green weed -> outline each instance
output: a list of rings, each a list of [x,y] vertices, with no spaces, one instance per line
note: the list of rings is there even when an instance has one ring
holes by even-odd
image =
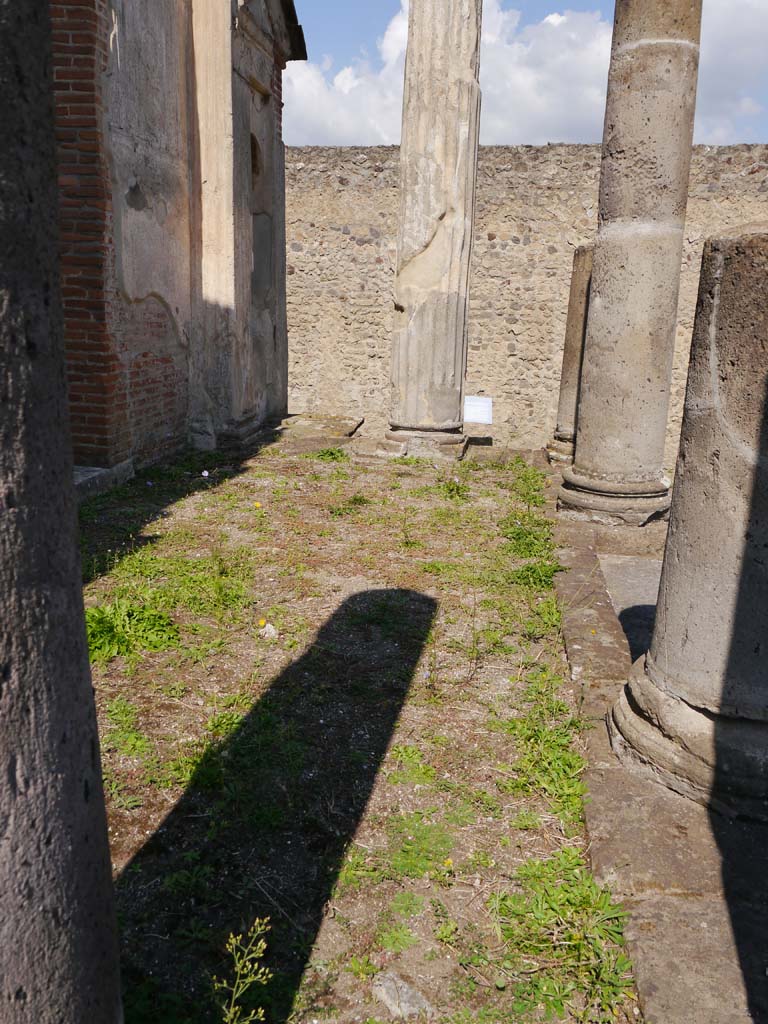
[[[380,933],[378,941],[382,949],[390,953],[399,954],[418,944],[418,938],[403,924],[396,924]]]
[[[142,652],[167,650],[178,646],[180,639],[179,629],[165,612],[118,597],[110,603],[85,609],[90,660],[94,664],[105,664],[121,655],[132,661],[138,658]]]
[[[624,911],[612,901],[608,891],[599,889],[577,850],[567,847],[548,860],[531,860],[521,866],[515,876],[522,890],[517,893],[496,893],[489,899],[489,909],[507,946],[502,969],[511,982],[514,997],[513,1012],[520,1014],[531,1014],[543,1011],[547,1018],[563,1018],[569,1013],[577,1020],[585,1022],[606,1022],[613,1019],[630,989],[630,964],[623,950]]]
[[[348,461],[349,457],[348,453],[341,447],[329,447],[314,453],[307,453],[303,458],[314,459],[322,462],[331,463],[338,463]]]
[[[509,541],[509,552],[514,557],[522,559],[545,559],[550,557],[554,548],[552,537],[553,533],[553,525],[551,521],[540,515],[528,511],[510,514],[499,525],[501,535]]]
[[[361,957],[353,956],[350,961],[345,970],[350,973],[359,980],[364,981],[376,976],[380,969],[371,961],[370,956],[366,955]]]
[[[397,817],[391,823],[392,842],[388,866],[395,877],[421,878],[425,876],[440,878],[446,876],[450,857],[454,843],[451,834],[442,826],[428,822],[420,811]]]
[[[357,513],[363,508],[372,504],[372,500],[359,493],[354,495],[340,505],[333,506],[328,510],[333,518],[341,518],[351,516]]]
[[[433,767],[425,763],[422,753],[415,746],[395,746],[392,751],[392,755],[398,765],[398,769],[390,774],[389,781],[395,784],[430,785],[435,784],[437,773]]]
[[[425,902],[423,898],[407,891],[404,891],[397,894],[392,901],[390,910],[396,915],[409,918],[420,915],[423,911]]]
[[[124,697],[119,696],[107,704],[107,719],[110,725],[104,737],[105,748],[127,757],[144,757],[149,753],[151,746],[149,739],[137,728],[138,714],[137,708]]]
[[[539,793],[547,800],[552,810],[567,828],[572,829],[581,822],[585,788],[582,778],[585,767],[584,759],[572,746],[574,740],[583,727],[581,721],[571,715],[569,707],[557,695],[563,681],[544,668],[530,674],[523,694],[524,710],[520,716],[504,721],[501,725],[516,741],[517,758],[511,766],[512,781],[500,785],[503,790],[527,794]]]

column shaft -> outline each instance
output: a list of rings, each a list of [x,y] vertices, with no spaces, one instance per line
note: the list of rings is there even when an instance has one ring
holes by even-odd
[[[556,430],[553,439],[548,446],[549,460],[554,463],[572,463],[574,454],[578,406],[593,264],[594,246],[579,246],[574,255],[566,329]]]
[[[391,436],[399,440],[406,431],[461,434],[463,423],[463,394],[467,355],[467,316],[479,130],[480,92],[478,82],[482,0],[411,0],[406,68],[401,155],[401,201],[396,283],[392,375]]]
[[[627,692],[614,711],[615,742],[619,750],[650,764],[677,789],[697,797],[768,816],[768,672],[766,665],[768,629],[768,417],[766,398],[768,383],[768,224],[756,234],[735,234],[708,242],[705,251],[681,442],[655,629],[649,655],[636,665]]]
[[[562,507],[601,520],[642,524],[669,508],[668,483],[662,472],[669,403],[698,72],[701,0],[617,0],[603,145],[598,225],[588,325],[583,365],[576,454],[573,469],[565,471]]]

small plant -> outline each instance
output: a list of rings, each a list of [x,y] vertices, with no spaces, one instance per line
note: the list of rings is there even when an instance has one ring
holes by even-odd
[[[308,453],[303,457],[329,463],[338,463],[347,461],[349,457],[347,453],[341,447],[330,447],[321,450],[315,453]]]
[[[345,969],[359,980],[364,981],[374,977],[380,970],[371,960],[369,955],[359,957],[354,955]]]
[[[516,456],[507,466],[514,476],[509,486],[514,496],[530,510],[535,507],[542,507],[545,503],[546,476],[543,472],[528,464],[520,456]]]
[[[499,524],[500,532],[509,542],[509,551],[514,557],[522,559],[545,559],[550,557],[554,548],[552,537],[554,525],[547,519],[531,511],[510,514]]]
[[[389,781],[395,784],[430,785],[435,783],[438,774],[433,767],[425,763],[422,753],[415,746],[395,746],[392,751],[392,755],[398,765],[398,769],[389,775]]]
[[[394,914],[404,917],[414,917],[420,915],[424,909],[424,899],[410,892],[404,891],[396,895],[391,904],[391,909]]]
[[[531,617],[524,622],[523,627],[524,636],[529,640],[538,641],[558,634],[562,625],[560,608],[555,597],[551,595],[533,604],[531,608]]]
[[[521,831],[535,831],[541,828],[542,823],[539,815],[532,811],[528,810],[522,810],[512,819],[510,823],[512,827]]]
[[[631,989],[630,964],[623,950],[623,927],[626,913],[613,902],[607,890],[601,890],[587,870],[582,855],[574,848],[565,848],[548,860],[530,860],[518,869],[516,877],[521,889],[519,893],[497,893],[489,900],[489,908],[507,948],[503,969],[506,976],[514,980],[514,1011],[519,1014],[533,1013],[542,1008],[547,1017],[563,1018],[570,1012],[577,1021],[612,1020]]]
[[[252,1024],[264,1020],[264,1010],[261,1008],[249,1010],[244,1007],[243,1002],[256,986],[264,986],[271,980],[272,974],[262,963],[266,948],[265,936],[269,929],[268,919],[257,919],[246,934],[230,935],[225,948],[232,961],[233,978],[229,979],[213,978],[213,988],[220,1002],[222,1024]]]
[[[502,723],[502,727],[515,738],[518,756],[510,768],[511,780],[499,786],[503,790],[528,794],[539,793],[547,799],[552,810],[567,828],[572,829],[581,822],[585,788],[582,778],[586,765],[582,756],[572,748],[573,741],[582,728],[582,723],[570,713],[568,706],[556,695],[563,680],[544,669],[529,674],[523,697],[526,706],[523,714]]]
[[[399,954],[418,944],[418,938],[403,924],[396,924],[381,933],[379,937],[379,942],[382,948],[387,952]]]
[[[469,486],[458,477],[455,476],[451,477],[446,477],[440,480],[437,485],[437,492],[449,500],[458,501],[465,501],[469,498],[470,492]]]
[[[449,856],[453,848],[453,839],[449,832],[441,826],[427,822],[420,811],[394,818],[391,826],[394,842],[394,848],[390,854],[389,867],[395,877],[421,878],[428,875],[439,879],[447,876]]]
[[[137,604],[119,597],[111,603],[86,609],[86,621],[90,659],[95,664],[106,664],[120,655],[135,660],[143,651],[162,651],[179,646],[180,632],[168,614],[142,604]]]
[[[127,757],[142,757],[148,754],[150,750],[150,740],[137,728],[138,710],[132,703],[122,696],[118,696],[107,705],[107,718],[111,727],[105,735],[105,747]]]
[[[332,517],[337,518],[341,518],[353,515],[360,511],[363,508],[372,504],[372,500],[359,493],[354,495],[340,505],[332,506],[329,510]]]
[[[511,578],[512,582],[525,589],[537,591],[544,591],[551,590],[554,585],[554,578],[556,574],[563,571],[563,567],[556,562],[543,560],[529,563],[514,571]]]

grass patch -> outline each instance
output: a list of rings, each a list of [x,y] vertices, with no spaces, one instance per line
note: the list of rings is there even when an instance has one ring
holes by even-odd
[[[329,510],[331,516],[335,518],[341,518],[351,516],[356,514],[363,508],[374,503],[370,499],[360,493],[354,495],[340,505],[332,506]]]
[[[522,698],[523,710],[519,716],[502,722],[501,727],[516,739],[517,758],[510,767],[511,780],[499,786],[504,790],[524,794],[541,794],[567,829],[573,829],[581,823],[585,788],[582,778],[586,765],[581,755],[573,749],[573,741],[583,728],[582,721],[572,715],[567,704],[559,698],[558,693],[563,681],[544,667],[529,674]]]
[[[418,944],[418,939],[405,924],[397,923],[386,929],[379,934],[378,941],[382,949],[389,953],[398,954],[402,953]]]
[[[527,510],[526,512],[513,513],[503,519],[499,525],[500,534],[509,541],[508,551],[512,556],[521,559],[545,559],[550,557],[554,549],[553,537],[553,525],[551,521],[542,516]]]
[[[312,459],[327,463],[339,463],[348,461],[349,457],[348,453],[342,447],[331,447],[322,449],[317,452],[306,453],[302,458]]]
[[[113,750],[122,756],[142,758],[149,754],[151,747],[150,740],[137,728],[138,716],[138,708],[124,697],[118,696],[107,705],[107,717],[110,727],[106,733],[104,741],[106,750]]]
[[[90,661],[95,664],[106,664],[121,655],[134,663],[143,652],[168,650],[180,646],[180,631],[167,613],[143,604],[133,603],[129,599],[118,597],[107,604],[86,608],[86,623]]]
[[[548,860],[530,860],[515,873],[521,892],[493,894],[489,902],[489,908],[507,948],[502,970],[512,983],[514,1000],[513,1011],[522,1014],[534,1014],[542,1011],[547,1018],[563,1018],[569,1013],[580,1022],[602,1022],[612,1020],[631,989],[630,964],[623,950],[624,911],[612,901],[608,891],[599,889],[586,867],[581,853],[571,848],[565,848]]]
[[[437,776],[436,770],[426,763],[421,752],[415,746],[395,746],[392,751],[392,755],[398,766],[397,770],[390,774],[389,781],[395,784],[432,785],[436,782]]]

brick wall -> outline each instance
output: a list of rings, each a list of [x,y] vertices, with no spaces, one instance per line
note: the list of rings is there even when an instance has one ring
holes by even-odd
[[[56,124],[59,168],[61,275],[72,431],[76,463],[92,465],[113,465],[128,456],[130,444],[126,420],[126,399],[122,371],[110,331],[109,280],[112,257],[111,198],[109,175],[104,152],[101,78],[107,59],[108,20],[106,0],[66,0],[51,3],[53,35]]]

